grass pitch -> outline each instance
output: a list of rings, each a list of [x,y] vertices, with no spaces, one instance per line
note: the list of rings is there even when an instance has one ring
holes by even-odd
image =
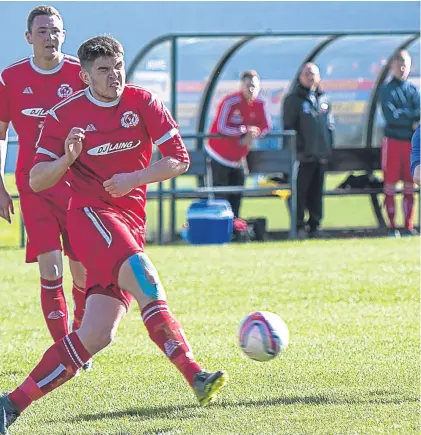
[[[66,434],[310,434],[387,434],[406,435],[419,433],[420,362],[419,289],[419,238],[312,241],[202,247],[152,247],[147,251],[160,272],[172,310],[181,322],[198,359],[208,370],[225,369],[231,378],[214,405],[207,408],[198,407],[195,397],[181,376],[148,338],[137,308],[133,306],[121,325],[115,342],[95,358],[95,369],[79,376],[27,409],[10,430],[12,435]],[[24,265],[24,251],[10,248],[0,252],[1,299],[0,308],[0,390],[8,391],[23,381],[51,342],[40,310],[37,265]],[[238,344],[237,331],[242,317],[254,310],[267,310],[279,314],[290,327],[291,344],[282,356],[268,363],[253,362],[243,355]],[[70,281],[66,270],[66,292],[69,297]]]

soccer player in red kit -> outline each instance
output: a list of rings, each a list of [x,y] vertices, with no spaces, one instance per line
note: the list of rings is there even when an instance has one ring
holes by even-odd
[[[74,94],[50,110],[37,144],[37,155],[30,176],[30,184],[34,191],[41,191],[52,187],[70,171],[72,176],[72,194],[68,216],[68,229],[72,245],[87,271],[87,296],[86,311],[80,329],[68,335],[48,349],[39,363],[22,384],[8,395],[0,398],[0,433],[4,433],[19,414],[33,402],[71,379],[83,364],[112,341],[119,323],[134,297],[140,307],[142,318],[150,337],[182,374],[193,389],[201,405],[209,403],[226,382],[226,374],[221,371],[211,373],[204,371],[196,361],[179,323],[169,310],[164,290],[155,268],[144,252],[146,184],[167,180],[186,171],[189,165],[189,156],[178,131],[177,125],[161,101],[144,88],[125,84],[123,48],[119,42],[108,36],[90,38],[79,47],[78,54],[82,68],[82,78],[90,87]],[[157,145],[163,157],[151,166],[152,143]]]
[[[400,50],[394,54],[390,68],[392,79],[380,88],[380,98],[382,111],[386,122],[384,130],[384,137],[382,143],[382,166],[384,177],[385,208],[389,220],[390,236],[394,237],[419,235],[413,226],[414,209],[413,182],[410,163],[411,145],[411,139],[420,121],[420,91],[408,78],[411,68],[411,58],[407,50]],[[396,183],[403,180],[403,195],[404,229],[400,232],[396,227],[395,215],[396,211],[395,196]]]
[[[260,90],[260,78],[255,70],[242,72],[241,78],[240,91],[230,94],[223,99],[218,107],[217,112],[209,133],[225,135],[223,138],[210,138],[206,147],[207,153],[211,159],[211,164],[214,186],[243,186],[245,181],[246,163],[246,158],[253,140],[260,138],[267,134],[271,128],[271,123],[263,100],[258,97]],[[239,217],[242,195],[241,193],[237,193],[218,196],[229,201],[235,217]]]
[[[85,306],[85,270],[74,254],[70,246],[66,226],[66,215],[70,193],[70,189],[64,178],[52,188],[39,193],[33,192],[29,185],[29,172],[32,167],[36,151],[35,146],[48,109],[72,93],[85,87],[79,76],[80,64],[77,58],[62,53],[61,49],[65,36],[62,18],[57,10],[50,6],[38,6],[28,15],[26,37],[29,44],[33,46],[34,55],[23,59],[6,68],[0,75],[0,146],[6,147],[8,126],[11,121],[19,137],[19,151],[15,178],[20,197],[21,208],[28,237],[26,252],[26,262],[38,262],[41,281],[41,304],[46,323],[54,341],[61,339],[69,333],[67,306],[62,285],[63,264],[62,260],[60,236],[62,236],[64,253],[68,256],[73,279],[73,288],[72,292],[75,309],[74,313],[73,330],[80,326]],[[10,223],[13,210],[12,200],[5,188],[3,178],[0,173],[0,216]]]

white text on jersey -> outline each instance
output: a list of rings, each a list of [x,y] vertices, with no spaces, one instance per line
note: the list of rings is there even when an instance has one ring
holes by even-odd
[[[42,108],[28,108],[30,109],[26,109],[22,110],[22,114],[33,117],[39,117],[43,118],[47,115],[49,111]]]
[[[126,142],[108,143],[101,145],[89,150],[88,153],[89,155],[93,155],[95,156],[109,154],[122,151],[130,150],[135,148],[140,145],[141,141],[135,143],[132,141]]]

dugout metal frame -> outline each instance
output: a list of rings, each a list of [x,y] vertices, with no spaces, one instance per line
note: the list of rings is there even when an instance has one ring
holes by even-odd
[[[233,42],[230,47],[223,52],[214,67],[208,79],[199,107],[200,113],[197,124],[196,134],[188,134],[188,137],[197,139],[197,149],[203,148],[203,142],[206,137],[205,130],[206,123],[212,98],[222,72],[228,63],[238,51],[248,43],[257,39],[270,38],[286,38],[315,37],[324,39],[318,44],[305,56],[297,69],[295,76],[291,80],[291,87],[294,85],[302,65],[313,60],[328,47],[339,39],[350,37],[401,36],[407,38],[398,45],[389,56],[387,62],[378,75],[367,104],[367,114],[364,129],[365,148],[369,150],[372,146],[375,121],[375,114],[380,88],[386,78],[391,59],[396,52],[409,46],[420,37],[420,33],[417,29],[410,31],[369,31],[325,32],[304,32],[294,33],[288,32],[200,33],[175,33],[163,35],[151,41],[144,46],[135,57],[128,68],[127,77],[129,81],[132,79],[137,67],[155,47],[166,42],[170,42],[170,95],[171,103],[170,108],[173,115],[177,121],[177,89],[179,60],[178,55],[178,41],[188,38],[207,39],[233,38]],[[158,234],[159,244],[163,244],[164,240],[163,227],[163,199],[166,194],[163,188],[163,183],[158,183],[158,201],[159,205],[158,222]],[[170,229],[171,237],[173,241],[176,225],[176,198],[175,194],[170,194],[171,206],[170,210],[171,216]],[[371,195],[372,204],[380,228],[385,226],[377,195]],[[177,191],[176,179],[171,179],[171,192]],[[24,232],[21,230],[21,245],[24,245]]]
[[[176,33],[164,35],[151,41],[140,51],[132,62],[128,70],[128,80],[132,79],[137,67],[155,47],[166,42],[170,42],[170,67],[171,83],[170,87],[171,103],[171,112],[177,121],[177,77],[179,61],[178,56],[178,41],[185,38],[210,39],[234,38],[232,45],[222,53],[220,58],[209,77],[199,107],[199,114],[196,135],[198,150],[203,147],[205,128],[211,101],[222,71],[235,54],[248,43],[258,38],[288,38],[311,37],[323,37],[324,39],[311,50],[304,58],[291,81],[291,89],[295,83],[302,65],[313,60],[330,45],[339,39],[347,37],[399,36],[408,37],[394,49],[377,78],[368,101],[366,121],[364,128],[365,148],[372,148],[375,112],[378,100],[379,90],[385,79],[393,56],[396,52],[409,46],[420,37],[420,31],[380,31],[362,32],[358,31],[350,32],[309,32],[291,33],[277,32],[255,33]],[[159,244],[163,244],[163,195],[159,194],[158,198],[159,204],[159,220],[158,224]],[[385,225],[377,195],[371,195],[372,204],[380,227],[384,227]],[[171,195],[171,225],[170,229],[172,240],[175,233],[176,223],[175,196]],[[176,190],[176,181],[174,178],[171,182],[171,190]],[[158,193],[163,191],[162,183],[158,184]],[[190,133],[188,137],[195,137]]]

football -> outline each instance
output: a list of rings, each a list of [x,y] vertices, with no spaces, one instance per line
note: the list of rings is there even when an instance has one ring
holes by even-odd
[[[240,345],[245,354],[251,359],[262,362],[275,358],[278,354],[286,349],[289,343],[289,331],[285,322],[277,315],[270,312],[260,311],[251,313],[245,317],[241,323],[239,330],[239,335]]]

